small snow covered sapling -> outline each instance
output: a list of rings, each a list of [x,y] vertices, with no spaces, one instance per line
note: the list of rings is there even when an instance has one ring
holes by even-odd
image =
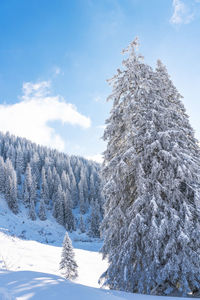
[[[71,241],[67,232],[66,232],[63,243],[62,253],[61,255],[60,270],[64,272],[63,273],[66,279],[74,279],[78,276],[77,267],[78,267],[74,259],[74,252],[73,247]]]

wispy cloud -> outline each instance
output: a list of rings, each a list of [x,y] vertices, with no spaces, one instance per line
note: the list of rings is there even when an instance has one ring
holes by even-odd
[[[22,98],[24,101],[28,101],[33,98],[44,98],[50,94],[50,90],[51,82],[49,81],[44,81],[40,82],[34,83],[30,82],[27,82],[23,83],[22,91],[23,93]]]
[[[61,69],[61,68],[57,66],[54,68],[54,72],[55,76],[62,75],[64,75],[64,73]]]
[[[59,121],[64,124],[67,123],[73,125],[77,125],[83,128],[89,128],[91,124],[90,119],[78,112],[75,106],[66,102],[60,95],[52,96],[50,92],[51,84],[49,81],[35,83],[29,82],[24,83],[22,88],[23,94],[19,102],[7,105],[2,103],[0,106],[0,129],[5,132],[8,131],[19,136],[25,137],[39,144],[51,147],[63,151],[65,147],[65,142],[52,126],[48,125],[50,121]]]
[[[170,23],[173,24],[188,24],[194,19],[195,15],[194,6],[194,2],[197,2],[197,0],[190,0],[190,2],[187,2],[183,0],[173,0],[173,14],[170,20]]]

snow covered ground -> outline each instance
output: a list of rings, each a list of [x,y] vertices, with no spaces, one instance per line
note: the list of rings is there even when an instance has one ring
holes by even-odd
[[[97,251],[101,246],[100,240],[90,240],[87,236],[76,233],[70,234],[75,248],[75,256],[78,266],[79,277],[73,282],[65,280],[59,270],[59,264],[61,252],[61,246],[65,232],[64,228],[51,219],[47,221],[32,221],[27,218],[25,211],[23,211],[18,215],[12,214],[8,209],[4,199],[0,199],[0,300],[29,300],[27,299],[36,300],[136,300],[152,300],[156,299],[161,300],[175,300],[180,298],[148,296],[144,295],[138,295],[129,293],[105,290],[99,287],[98,282],[99,276],[103,273],[106,268],[106,262],[101,260],[101,256]]]
[[[46,245],[35,241],[26,240],[22,240],[15,237],[10,236],[0,232],[0,269],[8,270],[13,271],[32,271],[37,272],[48,273],[53,275],[62,276],[61,272],[59,270],[59,264],[61,256],[61,247],[54,246],[50,245]],[[105,271],[106,267],[106,262],[101,260],[101,255],[97,252],[78,249],[75,249],[75,258],[77,263],[79,267],[79,276],[75,282],[93,287],[99,287],[98,280],[101,274]]]
[[[7,271],[2,271],[0,274],[0,281],[4,288],[0,288],[0,299],[3,300],[26,300],[30,299],[35,300],[53,300],[57,299],[62,300],[155,300],[155,298],[159,300],[176,300],[179,298],[165,297],[160,297],[150,296],[131,294],[129,293],[112,291],[94,288],[82,285],[67,281],[62,278],[55,275],[48,274],[30,271],[11,272]]]

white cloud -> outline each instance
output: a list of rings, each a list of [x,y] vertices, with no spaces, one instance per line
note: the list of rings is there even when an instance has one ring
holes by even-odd
[[[60,75],[64,75],[64,72],[63,71],[59,66],[55,65],[56,66],[52,67],[51,73],[51,77],[54,78],[55,78]]]
[[[51,84],[50,81],[43,81],[41,82],[35,83],[35,84],[31,82],[27,82],[23,83],[23,87],[22,88],[23,94],[22,98],[24,101],[28,101],[32,98],[43,98],[47,96],[50,92],[50,88]]]
[[[96,161],[94,162],[102,163],[103,161],[103,156],[100,154],[95,154],[97,155],[86,156],[86,159]]]
[[[90,119],[78,112],[75,106],[67,102],[60,96],[50,96],[50,87],[51,85],[49,81],[42,81],[34,84],[30,82],[23,83],[23,95],[18,103],[8,105],[4,104],[0,104],[0,130],[4,132],[9,131],[9,132],[18,136],[25,137],[36,143],[63,151],[65,147],[65,143],[61,136],[57,133],[55,129],[50,126],[48,122],[53,121],[60,121],[64,124],[67,123],[73,125],[77,125],[83,128],[89,128],[91,124]]]
[[[55,75],[59,75],[61,73],[61,69],[58,67],[56,67],[55,70]]]
[[[64,75],[64,73],[60,67],[56,66],[54,68],[54,76],[57,77],[59,75]]]
[[[173,14],[170,20],[171,23],[174,24],[187,24],[191,22],[194,18],[194,13],[191,6],[191,2],[193,5],[193,0],[189,0],[191,1],[187,3],[182,0],[173,0]]]

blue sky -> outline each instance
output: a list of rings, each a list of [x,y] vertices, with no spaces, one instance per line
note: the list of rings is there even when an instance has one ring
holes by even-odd
[[[197,138],[200,138],[200,124],[199,120],[200,104],[200,38],[200,0],[76,0],[72,1],[64,0],[0,0],[0,130],[8,130],[15,134],[26,137],[38,143],[54,147],[71,154],[76,154],[87,157],[97,157],[105,148],[105,144],[100,138],[103,133],[103,126],[111,108],[111,103],[106,103],[106,98],[111,91],[106,82],[121,64],[122,59],[121,50],[127,46],[131,40],[138,36],[141,44],[140,51],[145,57],[146,62],[154,66],[158,57],[166,65],[174,83],[184,97],[184,102]]]

